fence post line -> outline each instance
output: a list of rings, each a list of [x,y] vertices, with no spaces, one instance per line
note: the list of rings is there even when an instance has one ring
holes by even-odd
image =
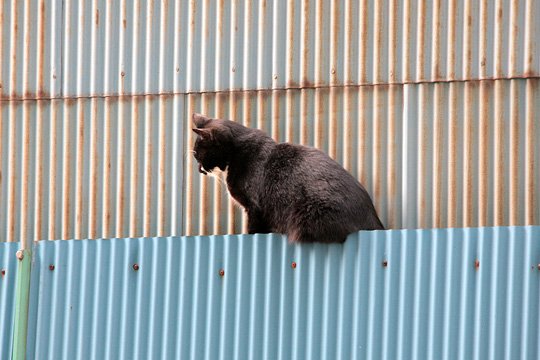
[[[12,360],[21,360],[26,358],[27,333],[29,305],[30,282],[31,276],[32,250],[23,248],[17,252],[18,264],[18,268],[16,280],[15,297],[15,311],[14,326],[13,341]]]

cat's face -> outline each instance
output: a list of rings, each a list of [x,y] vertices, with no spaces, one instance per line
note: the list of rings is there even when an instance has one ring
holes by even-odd
[[[197,135],[193,150],[195,158],[199,165],[199,172],[205,175],[217,167],[224,172],[228,164],[228,156],[230,149],[230,145],[228,139],[223,133],[221,124],[216,120],[211,119],[199,114],[193,114],[193,122],[196,127],[192,129]]]

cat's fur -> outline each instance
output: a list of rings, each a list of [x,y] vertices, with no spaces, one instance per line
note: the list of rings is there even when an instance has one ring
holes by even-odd
[[[360,230],[371,230],[384,229],[368,193],[360,183],[336,162],[322,152],[314,148],[287,143],[277,143],[262,131],[245,127],[233,121],[209,118],[199,114],[193,114],[192,120],[195,127],[193,131],[198,134],[194,147],[194,156],[199,164],[199,171],[205,175],[216,167],[227,172],[226,181],[230,195],[248,212],[248,233],[265,233],[274,232],[286,234],[291,242],[343,242],[350,233]]]

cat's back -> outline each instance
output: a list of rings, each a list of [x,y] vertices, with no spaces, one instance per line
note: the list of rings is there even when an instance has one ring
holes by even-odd
[[[286,143],[280,143],[275,146],[270,156],[266,166],[269,171],[274,170],[279,171],[284,169],[289,173],[295,173],[302,171],[316,175],[325,175],[334,177],[345,176],[351,176],[343,167],[323,152],[315,148],[296,144]]]
[[[265,166],[267,180],[277,185],[294,187],[298,190],[302,190],[305,194],[314,193],[320,194],[321,191],[332,189],[346,191],[350,191],[356,188],[361,190],[361,185],[339,164],[323,152],[315,148],[289,143],[282,143],[275,146]]]
[[[266,166],[263,202],[271,207],[275,218],[274,222],[279,230],[289,234],[294,228],[304,233],[300,238],[307,239],[344,239],[348,233],[363,229],[382,229],[383,227],[377,215],[369,195],[363,186],[348,172],[339,164],[323,152],[317,149],[300,145],[284,143],[276,145],[269,157]]]

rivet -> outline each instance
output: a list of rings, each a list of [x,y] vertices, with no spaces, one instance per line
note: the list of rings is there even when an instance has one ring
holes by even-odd
[[[294,270],[297,266],[296,262],[293,261],[291,265],[291,266]]]
[[[123,70],[121,73],[122,78],[123,77],[125,76],[125,72]]]
[[[389,266],[388,265],[388,261],[387,260],[383,260],[382,262],[382,266],[385,267]]]
[[[236,67],[232,67],[231,71],[234,73],[236,71]]]
[[[219,275],[220,277],[224,277],[225,273],[224,269],[220,269],[219,271]]]
[[[55,267],[55,265],[54,264],[50,264],[49,267],[49,269],[50,271],[54,271]]]
[[[537,268],[540,272],[540,263],[538,265],[537,263]]]
[[[1,275],[4,276],[5,276],[6,272],[6,270],[5,269],[1,269]]]
[[[24,257],[24,253],[23,250],[19,250],[16,252],[16,256],[18,260],[22,261]]]
[[[176,69],[176,72],[179,72],[180,68],[178,66]]]
[[[278,79],[278,75],[276,73],[274,76],[275,81],[276,80]]]
[[[336,72],[335,68],[332,68],[331,73],[333,74],[337,73]]]
[[[480,263],[478,259],[477,258],[474,262],[474,265],[475,269],[479,269]]]
[[[134,265],[133,263],[133,270],[138,271],[139,270],[139,266],[136,262]]]

